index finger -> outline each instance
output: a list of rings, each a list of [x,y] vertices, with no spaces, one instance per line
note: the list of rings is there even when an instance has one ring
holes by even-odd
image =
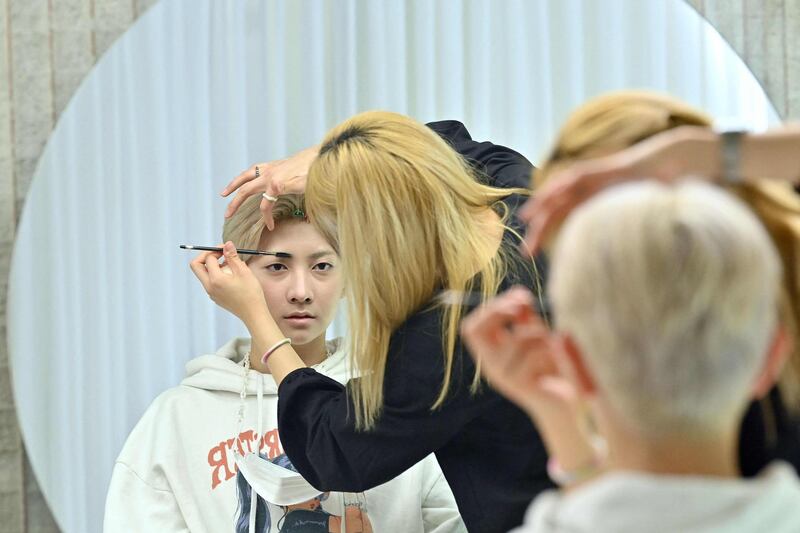
[[[242,185],[258,177],[256,172],[256,168],[264,165],[263,163],[261,164],[255,164],[238,175],[225,186],[221,192],[221,196],[225,197],[237,189]]]
[[[221,257],[221,253],[214,251],[203,251],[193,258],[190,264],[205,264],[208,256],[212,255],[217,257],[217,258]]]
[[[190,268],[208,293],[210,281],[208,271],[206,267],[206,260],[208,255],[216,253],[217,252],[202,252],[192,259],[189,264]]]
[[[210,280],[213,281],[214,278],[218,276],[223,275],[219,261],[223,254],[220,252],[208,252],[203,261]]]
[[[269,163],[256,163],[256,164],[247,169],[242,171],[239,175],[232,179],[225,187],[219,195],[227,196],[234,191],[246,183],[252,181],[257,178],[264,175],[264,174],[268,169]]]

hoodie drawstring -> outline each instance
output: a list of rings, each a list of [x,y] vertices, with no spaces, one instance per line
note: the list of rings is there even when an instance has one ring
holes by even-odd
[[[256,453],[260,455],[262,443],[264,442],[263,435],[263,375],[256,372],[257,392],[257,429],[258,441]],[[251,508],[249,527],[249,533],[255,533],[256,512],[257,508],[256,506],[257,494],[251,485],[251,493],[250,510]],[[269,513],[269,508],[265,511]]]

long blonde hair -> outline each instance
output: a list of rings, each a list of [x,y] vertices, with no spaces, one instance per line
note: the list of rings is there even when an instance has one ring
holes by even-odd
[[[562,127],[547,160],[535,171],[533,179],[535,188],[547,181],[553,173],[574,161],[593,158],[618,151],[661,132],[683,125],[710,127],[712,122],[709,116],[670,96],[644,91],[621,91],[604,95],[591,100],[575,110]],[[783,322],[796,339],[800,328],[800,257],[800,200],[789,184],[767,180],[732,186],[727,188],[742,199],[755,213],[767,230],[781,257],[783,269],[783,279],[780,300],[780,315]],[[787,370],[781,375],[780,388],[788,407],[795,413],[800,407],[800,343],[796,343]]]
[[[306,189],[306,204],[310,220],[340,254],[346,284],[346,296],[350,329],[348,341],[351,361],[362,376],[350,389],[356,408],[356,424],[361,430],[373,427],[383,405],[383,383],[391,333],[415,312],[431,302],[438,290],[473,291],[477,278],[485,300],[495,293],[504,275],[506,264],[504,254],[496,253],[487,261],[492,224],[501,229],[503,221],[484,223],[479,218],[508,194],[526,191],[494,188],[480,182],[466,163],[445,141],[425,126],[403,115],[375,111],[358,114],[332,129],[324,139],[320,153],[310,169]],[[443,306],[444,377],[439,396],[432,408],[440,406],[446,397],[451,379],[461,306]]]

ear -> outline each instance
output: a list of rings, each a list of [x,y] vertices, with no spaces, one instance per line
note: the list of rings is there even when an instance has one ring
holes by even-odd
[[[567,367],[561,370],[572,382],[581,396],[594,396],[597,390],[594,378],[585,362],[583,354],[579,347],[572,337],[567,333],[560,333],[559,335],[561,350],[564,356],[561,363]]]
[[[793,340],[783,325],[779,323],[771,340],[760,372],[756,377],[751,390],[751,394],[754,399],[762,399],[776,383],[783,367],[793,349],[794,345]]]

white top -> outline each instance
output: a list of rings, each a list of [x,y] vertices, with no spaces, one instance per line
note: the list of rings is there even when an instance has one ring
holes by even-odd
[[[693,476],[671,476],[629,472],[609,473],[570,492],[548,491],[536,498],[527,511],[524,524],[511,533],[567,532],[572,533],[650,533],[671,532],[692,533],[711,532],[720,533],[749,532],[794,533],[800,532],[800,482],[795,472],[788,464],[775,462],[754,479],[728,479]]]
[[[241,433],[237,433],[237,421],[244,370],[239,362],[249,351],[249,339],[233,339],[215,354],[199,356],[186,364],[187,376],[179,386],[166,391],[156,398],[132,432],[115,464],[106,503],[104,529],[106,533],[138,531],[175,532],[179,531],[204,532],[249,531],[248,516],[243,517],[239,506],[234,450],[243,456],[260,442],[260,452],[275,463],[285,460],[277,429],[277,387],[272,376],[251,371],[248,379],[245,416]],[[434,456],[430,455],[395,479],[360,494],[321,493],[298,511],[267,503],[271,525],[269,529],[261,523],[257,533],[289,531],[293,523],[325,522],[340,531],[361,529],[381,533],[435,532],[440,533],[465,531],[452,494]],[[318,371],[344,384],[349,379],[344,353],[337,352],[315,367]],[[263,440],[257,434],[259,409],[262,413]],[[342,525],[341,515],[348,517]]]

